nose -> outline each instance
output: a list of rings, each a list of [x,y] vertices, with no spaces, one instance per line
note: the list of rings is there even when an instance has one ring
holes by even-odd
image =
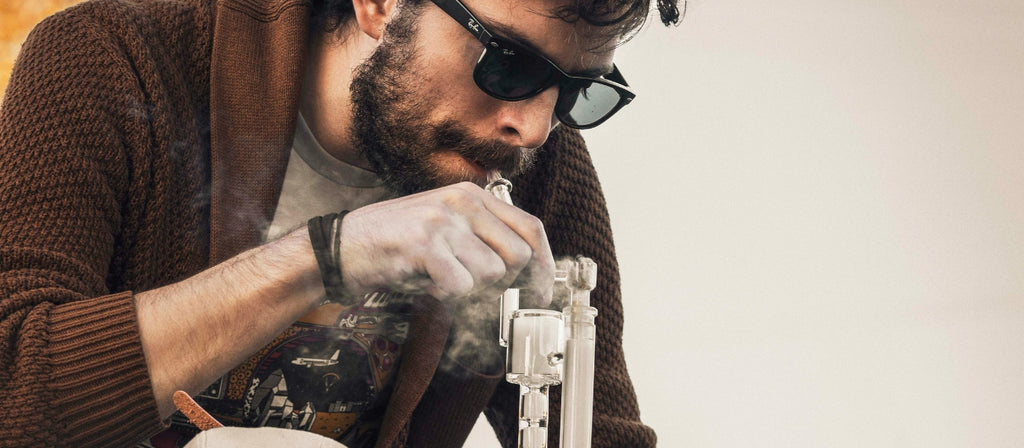
[[[498,114],[498,130],[502,140],[511,145],[528,148],[535,148],[541,146],[546,140],[558,122],[553,110],[558,97],[558,86],[552,86],[535,96],[524,100],[512,102],[500,101],[501,105]]]

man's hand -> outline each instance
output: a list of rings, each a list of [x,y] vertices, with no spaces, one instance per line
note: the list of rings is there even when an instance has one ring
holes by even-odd
[[[344,285],[349,293],[359,296],[380,287],[407,293],[426,293],[441,301],[473,295],[498,295],[510,286],[526,289],[537,306],[545,306],[551,301],[554,261],[543,226],[539,219],[498,199],[475,184],[465,182],[438,189],[370,205],[353,211],[346,216],[342,224],[340,257]]]

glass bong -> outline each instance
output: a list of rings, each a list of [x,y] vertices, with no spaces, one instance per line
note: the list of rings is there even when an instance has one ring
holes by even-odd
[[[563,305],[562,311],[543,309],[519,309],[519,290],[510,288],[500,297],[501,321],[499,344],[507,348],[506,361],[506,381],[520,386],[518,448],[539,448],[547,446],[548,432],[548,392],[550,387],[561,384],[562,390],[560,429],[560,446],[570,448],[587,448],[591,446],[594,371],[595,359],[595,318],[598,312],[589,302],[590,293],[596,285],[597,265],[589,258],[578,256],[574,259],[564,259],[556,262],[553,303]],[[488,183],[486,190],[511,205],[511,183],[500,176]]]

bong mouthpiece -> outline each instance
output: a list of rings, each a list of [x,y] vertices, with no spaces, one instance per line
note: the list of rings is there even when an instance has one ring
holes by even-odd
[[[511,182],[503,178],[499,172],[495,171],[491,171],[488,176],[489,183],[485,186],[485,190],[491,192],[494,196],[508,204],[513,205],[510,193],[512,188]]]

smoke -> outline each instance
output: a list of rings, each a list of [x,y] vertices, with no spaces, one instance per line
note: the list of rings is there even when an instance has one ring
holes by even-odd
[[[459,366],[481,374],[492,375],[500,374],[504,371],[505,349],[498,344],[500,328],[502,323],[499,296],[496,294],[452,300],[447,305],[452,317],[452,325],[446,348],[446,357],[442,361],[439,368],[450,373],[458,371]],[[573,292],[567,281],[570,275],[574,275],[578,257],[561,256],[556,259],[556,271],[552,280],[554,284],[552,301],[548,307],[541,308],[559,311],[565,306],[571,303]],[[531,290],[520,290],[522,304],[526,307],[535,306],[540,301],[531,297]]]
[[[504,348],[498,344],[500,325],[500,309],[498,296],[480,296],[450,301],[448,310],[452,317],[452,324],[445,350],[446,355],[439,366],[440,369],[450,372],[458,372],[459,366],[481,374],[492,375],[502,374],[504,367]]]

